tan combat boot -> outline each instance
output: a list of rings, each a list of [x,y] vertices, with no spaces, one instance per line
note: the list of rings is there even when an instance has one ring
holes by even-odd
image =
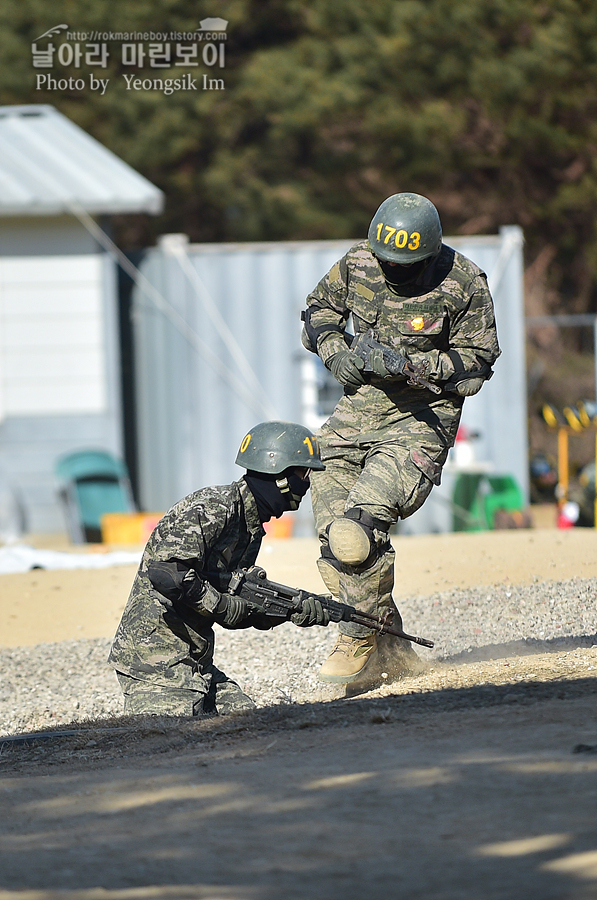
[[[333,683],[349,683],[353,681],[361,674],[376,652],[377,648],[377,637],[375,633],[363,638],[353,638],[341,633],[334,648],[320,670],[319,677],[321,681]]]

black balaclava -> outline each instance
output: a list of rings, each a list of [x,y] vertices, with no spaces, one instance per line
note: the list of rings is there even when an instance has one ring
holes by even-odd
[[[264,474],[256,471],[248,470],[244,478],[256,501],[259,517],[262,523],[269,521],[272,517],[279,518],[285,511],[296,510],[309,488],[310,484],[308,474],[305,479],[299,475],[295,469],[289,469],[277,475]]]
[[[378,261],[384,275],[386,282],[393,287],[397,287],[411,283],[415,281],[427,266],[429,260],[425,259],[410,265],[392,265],[378,258]]]

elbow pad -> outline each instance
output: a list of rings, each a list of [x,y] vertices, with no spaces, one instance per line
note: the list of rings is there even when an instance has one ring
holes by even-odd
[[[311,318],[313,311],[310,307],[301,312],[301,319],[304,323],[301,338],[304,347],[311,352],[317,353],[318,340],[322,335],[334,332],[343,335],[343,329],[336,325],[330,323],[315,327],[311,322]]]

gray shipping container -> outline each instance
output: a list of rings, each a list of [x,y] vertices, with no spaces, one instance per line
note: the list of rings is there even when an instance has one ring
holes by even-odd
[[[184,235],[167,235],[146,256],[141,267],[144,279],[135,287],[133,297],[133,326],[135,343],[140,503],[146,510],[164,510],[186,494],[204,485],[230,482],[243,473],[233,462],[243,435],[257,422],[273,418],[298,421],[316,429],[331,409],[340,389],[315,357],[302,347],[300,314],[307,294],[354,241],[332,241],[190,245]],[[480,435],[475,446],[478,461],[497,472],[513,474],[524,491],[528,491],[525,357],[522,276],[522,232],[517,226],[507,226],[496,236],[446,237],[446,242],[472,259],[487,272],[494,297],[502,353],[493,378],[476,397],[466,400],[462,423]],[[427,505],[401,527],[410,532],[450,530],[451,462],[441,487],[434,489]],[[309,508],[301,508],[296,518],[295,533],[313,533]]]

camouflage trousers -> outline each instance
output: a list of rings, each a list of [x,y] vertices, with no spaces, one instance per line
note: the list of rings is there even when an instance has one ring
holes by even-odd
[[[117,671],[117,677],[124,695],[124,715],[164,715],[198,717],[203,716],[224,715],[254,709],[256,705],[241,689],[238,684],[230,679],[212,663],[200,676],[195,675],[193,689],[168,686],[136,678]]]
[[[330,523],[354,507],[359,507],[389,527],[399,518],[405,518],[417,510],[424,502],[438,478],[448,447],[438,444],[436,460],[426,454],[419,454],[401,442],[391,440],[363,446],[341,439],[338,434],[324,425],[320,431],[321,455],[326,467],[325,471],[312,471],[311,476],[311,496],[316,526],[322,549],[322,557],[318,563],[322,576],[328,565],[325,561],[330,555],[327,533]],[[338,573],[338,599],[365,612],[383,615],[390,609],[394,612],[394,625],[402,628],[402,621],[393,599],[395,552],[384,529],[373,531],[378,557],[368,568],[354,567],[333,561]],[[370,633],[370,629],[351,623],[340,623],[340,631],[353,637],[363,637]]]

